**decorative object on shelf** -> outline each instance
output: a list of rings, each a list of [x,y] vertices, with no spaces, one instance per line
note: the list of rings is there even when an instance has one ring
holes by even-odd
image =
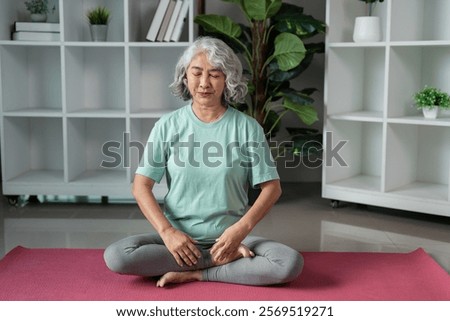
[[[205,34],[221,38],[243,57],[245,72],[248,76],[248,85],[249,91],[246,104],[233,106],[255,118],[263,127],[268,138],[276,135],[280,128],[281,119],[289,112],[293,112],[308,127],[318,120],[317,112],[313,106],[314,99],[310,96],[317,90],[313,88],[308,88],[300,90],[291,88],[290,80],[296,78],[309,66],[315,53],[324,53],[324,42],[303,44],[303,40],[325,31],[326,27],[325,23],[303,12],[303,8],[292,4],[285,3],[281,0],[274,0],[269,2],[265,0],[232,1],[237,4],[247,20],[247,25],[238,24],[228,17],[214,14],[201,14],[196,16],[194,21],[201,26]],[[284,141],[290,140],[295,143],[278,147],[274,151],[276,156],[281,156],[287,152],[291,152],[296,155],[303,156],[304,148],[295,142],[315,141],[318,148],[322,140],[319,132],[311,128],[293,128]]]
[[[110,19],[110,12],[107,8],[102,6],[98,6],[87,13],[87,17],[89,21],[89,24],[92,41],[106,41],[107,39],[108,24]]]
[[[160,0],[156,11],[146,36],[146,40],[154,42],[160,42],[179,41],[189,7],[189,0]]]
[[[356,17],[355,21],[353,37],[354,42],[377,42],[381,40],[381,24],[380,17],[372,16],[373,6],[378,2],[382,2],[385,0],[358,0],[366,3],[367,9],[367,16]]]
[[[48,0],[33,0],[29,1],[25,1],[25,5],[30,14],[31,21],[36,22],[46,22],[47,20],[48,6]]]
[[[429,119],[433,119],[437,118],[440,109],[450,109],[450,96],[446,93],[437,88],[433,87],[425,86],[423,89],[415,93],[413,97],[417,108],[422,110],[425,118]]]
[[[36,22],[24,22],[16,21],[14,24],[14,31],[12,34],[12,40],[37,41],[60,41],[60,23]]]

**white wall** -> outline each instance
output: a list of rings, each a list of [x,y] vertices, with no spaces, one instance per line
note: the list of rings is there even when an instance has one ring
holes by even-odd
[[[323,98],[324,76],[324,54],[320,54],[315,56],[314,60],[310,67],[297,79],[292,83],[295,88],[300,89],[308,87],[318,88],[318,91],[314,94],[315,106],[319,114],[319,121],[312,126],[322,131],[323,125]],[[312,169],[308,168],[303,165],[297,166],[293,168],[286,168],[283,160],[279,160],[279,171],[282,181],[287,182],[321,181],[321,168]],[[234,20],[240,22],[245,21],[240,11],[235,4],[224,2],[220,0],[206,0],[205,13],[217,14],[229,16]],[[303,7],[305,14],[311,15],[317,19],[325,21],[325,0],[286,0],[283,2],[294,4]],[[296,116],[290,117],[287,115],[283,120],[283,125],[287,127],[302,127],[305,126],[297,120]],[[316,42],[324,41],[324,35],[321,35],[307,41]]]

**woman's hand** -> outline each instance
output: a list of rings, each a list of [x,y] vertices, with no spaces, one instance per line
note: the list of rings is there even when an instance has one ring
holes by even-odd
[[[186,234],[172,227],[163,231],[160,235],[169,251],[170,251],[179,266],[183,266],[185,264],[189,266],[195,265],[198,259],[202,255],[195,245],[196,241]]]
[[[212,258],[214,262],[219,262],[228,261],[235,256],[238,251],[239,247],[244,239],[248,234],[245,229],[240,226],[238,222],[225,230],[223,234],[218,238],[213,246],[210,251]]]

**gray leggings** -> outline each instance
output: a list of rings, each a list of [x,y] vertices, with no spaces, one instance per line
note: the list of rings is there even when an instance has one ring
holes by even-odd
[[[120,274],[136,275],[149,277],[160,276],[168,272],[178,272],[196,270],[202,270],[204,281],[213,281],[251,285],[266,285],[286,283],[297,278],[303,267],[303,258],[298,252],[287,246],[261,237],[249,236],[243,240],[243,244],[250,248],[256,255],[252,258],[242,258],[221,266],[213,266],[208,247],[198,246],[202,255],[195,266],[186,266],[180,267],[166,247],[158,234],[142,234],[129,237],[112,244],[104,251],[104,259],[109,269]]]

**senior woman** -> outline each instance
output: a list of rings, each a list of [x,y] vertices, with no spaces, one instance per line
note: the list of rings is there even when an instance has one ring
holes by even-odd
[[[281,194],[279,178],[261,127],[254,119],[232,108],[227,104],[243,101],[248,90],[242,76],[242,66],[237,56],[223,41],[209,37],[201,37],[185,50],[176,67],[175,79],[171,86],[173,94],[185,100],[191,100],[189,104],[160,118],[151,131],[145,153],[137,170],[133,185],[133,194],[142,212],[157,232],[129,237],[110,245],[105,251],[104,256],[107,266],[116,273],[158,277],[157,286],[163,287],[171,283],[180,283],[192,281],[213,281],[253,285],[265,285],[285,283],[294,280],[300,273],[303,266],[303,258],[298,252],[283,244],[263,238],[249,235],[253,228],[270,210]],[[153,185],[160,182],[165,174],[169,186],[162,210],[152,192]],[[248,206],[247,190],[249,186],[261,188],[261,193],[252,206]]]

